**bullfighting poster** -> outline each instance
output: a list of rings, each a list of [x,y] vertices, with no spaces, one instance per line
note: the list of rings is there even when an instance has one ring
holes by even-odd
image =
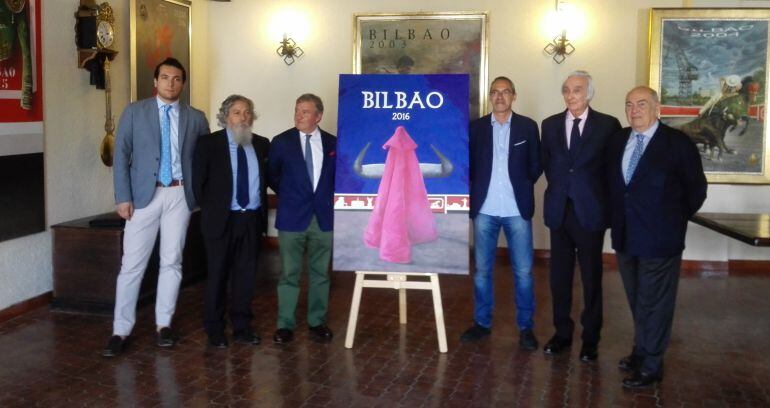
[[[42,56],[41,49],[41,0],[2,0],[0,4],[0,175],[0,237],[1,241],[43,231],[45,227],[44,199],[43,120]]]
[[[464,74],[418,75],[379,75],[340,75],[337,159],[336,166],[334,244],[333,266],[335,270],[467,274],[469,265],[469,185],[468,120],[469,76]]]

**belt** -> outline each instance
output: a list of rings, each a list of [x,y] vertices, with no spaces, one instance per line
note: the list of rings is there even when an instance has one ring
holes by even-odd
[[[167,186],[164,186],[160,181],[156,182],[156,187],[170,187],[183,186],[184,184],[183,180],[179,180],[175,179]]]

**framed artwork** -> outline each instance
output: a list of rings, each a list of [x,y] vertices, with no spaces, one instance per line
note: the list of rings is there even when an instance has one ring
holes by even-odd
[[[700,149],[704,170],[710,183],[770,184],[770,145],[768,141],[766,110],[770,16],[770,9],[651,9],[650,21],[650,86],[658,91],[661,99],[661,121],[684,131]]]
[[[486,112],[487,54],[487,12],[448,12],[442,13],[354,14],[354,33],[353,72],[357,74],[470,74],[469,110],[471,119],[478,118]]]
[[[158,63],[169,57],[173,57],[180,61],[187,71],[187,82],[180,99],[184,103],[190,104],[190,88],[189,84],[191,55],[191,2],[186,0],[131,0],[131,18],[130,22],[131,42],[131,100],[134,101],[155,95],[154,70]]]

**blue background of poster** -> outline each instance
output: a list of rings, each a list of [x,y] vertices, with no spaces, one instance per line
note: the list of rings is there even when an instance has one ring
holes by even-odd
[[[357,155],[368,142],[372,142],[362,164],[385,163],[387,151],[380,147],[392,136],[399,125],[403,126],[418,146],[416,153],[420,163],[440,163],[430,147],[431,143],[454,164],[454,172],[447,178],[424,179],[428,194],[448,194],[465,195],[469,194],[468,153],[468,142],[469,76],[464,74],[398,75],[340,75],[337,159],[335,193],[340,194],[377,194],[380,179],[365,179],[355,174],[352,167]],[[420,109],[416,104],[414,109],[362,109],[364,98],[361,91],[389,92],[388,103],[395,105],[394,92],[398,91],[407,93],[406,101],[410,101],[414,92],[418,90],[424,104],[428,94],[435,91],[443,94],[443,103],[440,108],[432,109],[425,103],[425,109]],[[393,120],[393,112],[408,112],[410,120]]]

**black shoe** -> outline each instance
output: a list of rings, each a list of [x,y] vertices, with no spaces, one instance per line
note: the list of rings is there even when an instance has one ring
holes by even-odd
[[[250,329],[245,329],[243,330],[234,331],[233,336],[233,340],[234,342],[247,344],[256,345],[260,344],[261,338],[257,335]]]
[[[463,333],[460,338],[461,341],[466,342],[477,341],[491,334],[491,329],[482,326],[476,323]]]
[[[208,336],[208,342],[210,346],[221,349],[224,349],[228,347],[227,339],[224,334],[220,333],[213,333]]]
[[[309,327],[309,331],[311,339],[316,342],[321,343],[325,343],[331,341],[333,334],[331,330],[324,324]]]
[[[619,360],[618,366],[621,370],[631,372],[638,370],[641,366],[642,361],[641,357],[633,354],[631,354]]]
[[[662,376],[658,375],[652,375],[636,371],[630,376],[626,378],[622,381],[624,387],[631,388],[642,388],[649,387],[654,385],[662,380]]]
[[[538,342],[533,333],[532,329],[527,329],[520,332],[520,336],[519,345],[520,349],[527,351],[532,351],[536,350],[538,346]]]
[[[176,337],[174,333],[170,327],[162,327],[157,333],[157,346],[166,348],[171,347],[176,343]]]
[[[114,357],[120,355],[124,350],[127,342],[127,338],[124,338],[118,335],[111,336],[105,349],[103,350],[102,355],[105,357]]]
[[[572,341],[558,337],[559,336],[554,335],[546,344],[544,347],[544,353],[548,355],[556,355],[567,349],[571,347]]]
[[[580,353],[580,360],[584,362],[588,362],[595,361],[598,356],[598,349],[596,345],[592,344],[588,344],[584,343],[581,348]]]
[[[274,342],[280,344],[286,344],[292,342],[294,338],[293,331],[289,329],[283,328],[279,328],[275,333],[273,337]]]

